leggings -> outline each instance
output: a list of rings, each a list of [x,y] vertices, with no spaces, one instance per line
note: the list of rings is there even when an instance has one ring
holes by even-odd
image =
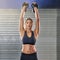
[[[37,53],[28,54],[22,53],[21,52],[21,56],[20,60],[38,60],[37,57]]]

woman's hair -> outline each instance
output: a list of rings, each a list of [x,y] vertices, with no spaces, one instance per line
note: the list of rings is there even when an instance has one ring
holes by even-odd
[[[30,20],[32,23],[33,21],[30,17],[26,19],[27,20],[25,21]]]

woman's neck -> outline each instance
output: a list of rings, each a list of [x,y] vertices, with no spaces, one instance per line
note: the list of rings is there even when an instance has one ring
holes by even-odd
[[[26,30],[28,33],[32,31],[33,30]]]

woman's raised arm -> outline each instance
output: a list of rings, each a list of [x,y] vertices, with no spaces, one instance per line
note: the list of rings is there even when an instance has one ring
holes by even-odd
[[[23,4],[20,15],[20,20],[19,24],[20,28],[19,26],[20,30],[20,36],[23,36],[24,30],[24,16],[27,9],[28,4],[27,3],[23,3]]]
[[[34,9],[33,9],[35,14],[36,22],[34,32],[35,36],[38,37],[39,33],[40,29],[39,31],[40,23],[40,19],[39,15],[38,8],[36,3],[34,3]]]

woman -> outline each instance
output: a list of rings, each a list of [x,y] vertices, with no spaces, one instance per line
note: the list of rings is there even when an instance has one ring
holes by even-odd
[[[23,43],[22,48],[21,52],[22,50],[21,55],[21,60],[38,60],[37,57],[37,51],[35,45],[35,43],[39,33],[39,23],[40,23],[39,19],[39,15],[38,12],[39,14],[37,6],[34,6],[38,4],[34,3],[32,5],[35,15],[36,21],[36,25],[34,31],[32,31],[33,20],[31,18],[27,18],[26,22],[25,23],[25,29],[24,26],[24,16],[27,9],[27,3],[25,3],[25,6],[24,4],[21,10],[20,17],[20,36]]]

